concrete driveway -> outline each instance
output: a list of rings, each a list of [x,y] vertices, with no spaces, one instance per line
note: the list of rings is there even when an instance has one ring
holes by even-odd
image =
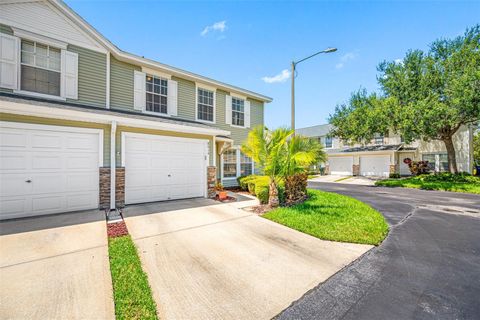
[[[389,234],[383,243],[311,291],[278,316],[277,319],[369,319],[479,319],[480,311],[480,195],[398,188],[369,187],[328,183],[310,183],[310,187],[351,196],[369,204],[384,215],[391,228]]]
[[[311,182],[337,183],[342,184],[364,185],[369,186],[373,186],[377,180],[382,179],[379,177],[374,177],[356,176],[334,175],[324,175],[322,176],[318,176],[308,180]]]
[[[203,205],[185,209],[181,202],[167,204],[170,209],[157,213],[137,215],[133,209],[124,213],[128,228],[137,246],[157,304],[160,319],[270,319],[308,291],[369,250],[371,246],[322,241],[272,222],[237,208],[238,204],[218,204],[202,199]]]
[[[0,222],[0,319],[114,319],[114,309],[111,278],[109,267],[105,221],[100,211],[89,211]]]

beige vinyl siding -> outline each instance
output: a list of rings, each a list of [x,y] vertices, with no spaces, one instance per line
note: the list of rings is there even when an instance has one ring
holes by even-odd
[[[172,80],[177,81],[178,85],[178,92],[177,103],[178,101],[177,113],[178,117],[184,119],[195,120],[195,103],[196,99],[195,92],[195,84],[194,82],[175,77],[172,77]]]
[[[83,104],[99,107],[106,107],[106,55],[98,52],[72,45],[68,45],[67,50],[78,54],[78,99],[67,99],[68,102]]]
[[[122,62],[112,57],[111,56],[110,63],[111,67],[110,78],[110,105],[111,109],[120,109],[134,111],[134,71],[136,70],[140,71],[142,69],[137,66]]]
[[[86,128],[103,129],[104,134],[103,135],[104,140],[103,143],[103,166],[110,167],[110,125],[106,124],[98,124],[89,122],[75,121],[66,120],[60,119],[55,119],[39,117],[19,115],[12,114],[6,113],[0,113],[0,121],[4,121],[25,123],[57,126],[74,127]]]
[[[118,167],[121,166],[122,143],[121,138],[121,133],[124,132],[140,133],[145,134],[166,136],[199,139],[209,140],[208,149],[209,147],[209,165],[213,165],[213,152],[212,143],[213,141],[212,136],[192,134],[176,132],[151,129],[143,128],[139,128],[123,126],[118,126],[116,132],[116,164]]]

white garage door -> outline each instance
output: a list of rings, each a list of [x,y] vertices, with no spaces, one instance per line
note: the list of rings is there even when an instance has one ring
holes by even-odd
[[[345,175],[352,175],[353,165],[353,157],[332,157],[328,159],[329,163],[329,166],[330,174]]]
[[[387,155],[383,156],[360,156],[360,174],[364,176],[381,176],[388,177],[389,175],[390,156]]]
[[[101,130],[0,122],[0,219],[4,219],[98,208],[99,188],[99,152],[102,134]]]
[[[206,169],[208,162],[208,141],[204,140],[129,133],[123,133],[122,138],[124,142],[123,155],[125,170],[125,200],[126,204],[160,201],[205,196],[206,188]]]

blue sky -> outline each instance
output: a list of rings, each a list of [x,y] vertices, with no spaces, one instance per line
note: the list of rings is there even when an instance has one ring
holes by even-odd
[[[275,100],[266,106],[265,121],[270,128],[290,125],[290,79],[288,73],[281,71],[289,69],[292,59],[297,60],[330,46],[337,47],[337,52],[318,56],[299,65],[296,81],[296,127],[301,127],[325,123],[337,104],[345,101],[357,89],[377,90],[376,67],[380,61],[401,59],[407,50],[414,48],[427,49],[430,42],[439,37],[454,37],[463,33],[466,28],[480,22],[480,1],[402,2],[397,1],[373,2],[346,1],[334,2],[288,2],[284,1],[242,2],[225,1],[221,2],[102,1],[66,0],[67,4],[121,49],[177,67],[270,96]]]

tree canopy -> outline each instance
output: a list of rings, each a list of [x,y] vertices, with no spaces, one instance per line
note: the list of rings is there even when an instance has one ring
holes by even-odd
[[[391,131],[401,134],[406,143],[419,139],[426,141],[439,140],[444,142],[447,150],[450,172],[457,172],[455,153],[452,137],[463,125],[476,124],[480,119],[480,24],[466,30],[465,34],[454,39],[442,39],[434,41],[427,52],[420,50],[409,50],[401,61],[385,61],[379,64],[377,80],[380,86],[380,93],[369,93],[363,90],[353,93],[349,101],[336,107],[334,114],[329,118],[334,127],[331,134],[350,142],[363,143],[367,142],[377,134],[387,134]]]

